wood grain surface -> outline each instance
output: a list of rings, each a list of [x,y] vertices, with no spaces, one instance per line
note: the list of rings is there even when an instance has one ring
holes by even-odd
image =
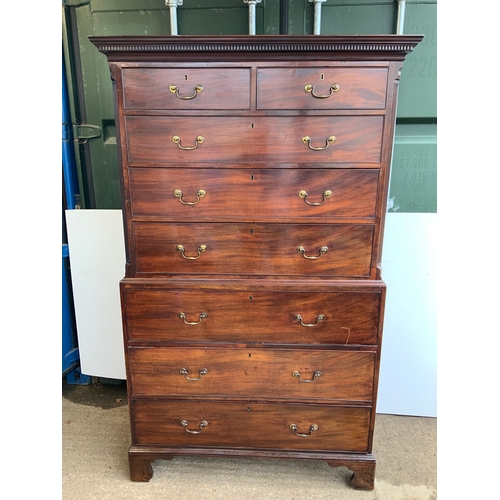
[[[123,291],[123,307],[126,312],[124,326],[128,340],[138,342],[221,342],[244,343],[370,345],[376,345],[382,296],[381,292],[293,292],[271,290],[265,291],[250,288],[245,291],[226,290],[221,286],[218,290],[204,291],[193,286],[189,287],[180,286],[175,289],[152,289],[141,287],[129,287]],[[301,315],[305,324],[318,324],[312,328],[303,326],[295,318],[297,314]],[[200,322],[195,325],[188,325],[178,316],[181,312],[185,314],[187,322]],[[207,313],[207,319],[198,319],[201,313]],[[323,321],[316,321],[319,315],[325,316]]]
[[[192,274],[279,275],[330,276],[349,276],[370,277],[373,232],[373,225],[326,224],[322,225],[290,224],[268,224],[200,223],[196,224],[139,222],[134,224],[134,232],[137,274],[169,274],[173,275]],[[199,257],[195,260],[185,259],[177,249],[178,245],[183,245],[185,257]],[[320,257],[312,260],[305,258],[297,249],[302,245],[305,257]],[[320,249],[325,245],[329,250],[321,255]],[[207,245],[204,252],[199,251],[200,245]]]
[[[375,220],[379,174],[378,169],[338,169],[332,170],[310,169],[245,169],[226,168],[213,169],[179,168],[131,168],[129,174],[132,217],[152,217],[175,221],[213,221],[217,220],[232,221],[316,220],[325,222],[341,218]],[[303,190],[307,193],[306,199],[298,196]],[[174,196],[177,189],[183,193],[181,197]],[[201,190],[205,191],[202,197],[196,195]],[[328,191],[332,193],[329,197],[323,195]],[[193,203],[197,205],[186,205],[181,202]],[[321,205],[307,205],[311,203],[321,203]]]
[[[259,448],[299,450],[318,450],[367,452],[371,407],[358,407],[296,404],[246,403],[213,401],[151,400],[132,400],[133,421],[135,439],[138,444],[158,444],[169,443],[169,445]],[[309,434],[311,425],[317,424],[318,430],[306,437],[296,436],[290,428],[290,424],[296,424],[298,433]],[[198,431],[201,422],[205,421],[209,424],[198,434],[191,434],[180,424],[181,420],[187,421],[189,430]]]

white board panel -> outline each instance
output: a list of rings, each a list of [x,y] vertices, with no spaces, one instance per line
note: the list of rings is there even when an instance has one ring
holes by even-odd
[[[81,367],[81,372],[86,375],[114,379],[126,379],[119,288],[119,283],[125,273],[125,253],[122,214],[121,210],[93,210],[66,210],[69,254]]]
[[[387,213],[386,219],[382,266],[382,277],[387,285],[387,296],[377,409],[378,413],[437,417],[437,279],[436,275],[437,249],[437,213]]]

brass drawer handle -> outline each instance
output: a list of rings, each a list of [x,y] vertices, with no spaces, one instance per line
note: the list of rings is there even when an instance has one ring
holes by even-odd
[[[322,322],[325,318],[326,317],[322,314],[318,315],[316,319],[316,323],[312,324],[307,324],[303,323],[303,319],[301,315],[300,314],[296,314],[294,317],[295,322],[296,321],[300,321],[300,324],[305,327],[314,327],[318,325],[321,320]]]
[[[183,245],[177,245],[176,250],[177,248],[177,251],[181,252],[182,257],[188,260],[194,260],[198,259],[201,255],[201,253],[206,251],[207,247],[207,246],[203,244],[198,247],[198,255],[194,257],[190,257],[185,255],[184,253],[184,249]]]
[[[334,143],[336,141],[336,137],[335,136],[331,136],[326,139],[326,143],[325,147],[315,147],[311,146],[311,140],[309,136],[306,136],[302,138],[302,143],[307,144],[310,149],[316,151],[321,151],[327,149],[329,145]]]
[[[313,85],[309,84],[304,86],[304,90],[309,93],[314,97],[319,99],[323,99],[331,97],[333,94],[339,91],[340,87],[338,84],[332,84],[330,88],[330,93],[326,95],[316,95],[314,92]]]
[[[208,314],[204,312],[200,313],[199,316],[199,321],[197,322],[190,322],[186,321],[186,317],[185,313],[181,312],[178,314],[179,318],[183,319],[184,323],[188,325],[197,325],[201,323],[203,319],[207,319],[208,318]]]
[[[319,429],[318,425],[314,424],[310,426],[309,431],[309,433],[305,434],[298,433],[297,430],[298,428],[296,424],[292,423],[291,425],[290,423],[290,429],[294,431],[295,435],[299,436],[300,437],[307,437],[311,435],[311,434]]]
[[[297,246],[297,252],[302,254],[303,257],[307,259],[313,260],[318,259],[325,253],[328,251],[328,247],[326,246],[322,246],[319,251],[319,255],[317,256],[306,256],[305,254],[305,250],[303,246],[299,246],[298,248]]]
[[[190,96],[183,96],[179,95],[179,90],[177,86],[173,85],[169,86],[170,91],[176,95],[179,99],[185,100],[189,100],[193,99],[203,90],[203,86],[201,85],[196,85],[194,88],[194,95]]]
[[[208,426],[208,422],[205,420],[202,421],[199,425],[200,430],[189,430],[188,427],[189,423],[185,420],[181,420],[180,423],[180,425],[184,426],[186,431],[189,433],[194,434],[200,434],[202,431],[204,427]]]
[[[309,383],[313,382],[322,375],[321,371],[315,371],[313,374],[313,378],[311,379],[301,379],[300,376],[300,372],[296,371],[293,371],[292,376],[297,377],[298,377],[300,382]]]
[[[190,378],[188,375],[188,370],[185,368],[181,368],[179,371],[180,374],[185,375],[186,380],[193,381],[197,381],[202,379],[202,376],[208,373],[208,369],[205,368],[199,371],[199,378]]]
[[[301,190],[298,194],[300,198],[304,199],[305,203],[311,206],[318,206],[323,204],[326,200],[326,199],[331,197],[332,195],[332,191],[328,190],[323,193],[323,200],[320,202],[310,202],[307,200],[308,194],[305,190]]]
[[[174,192],[174,196],[178,198],[181,203],[185,205],[196,205],[200,200],[202,198],[206,195],[206,191],[201,189],[197,191],[196,196],[197,200],[194,202],[188,202],[183,200],[182,198],[183,192],[179,189],[175,189]]]
[[[173,136],[172,139],[173,142],[178,145],[179,148],[183,150],[193,150],[197,148],[200,143],[201,145],[204,141],[204,137],[199,135],[196,139],[195,146],[193,147],[186,147],[181,145],[181,140],[179,136]]]

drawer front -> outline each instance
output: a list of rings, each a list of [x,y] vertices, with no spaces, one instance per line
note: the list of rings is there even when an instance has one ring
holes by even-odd
[[[326,276],[349,276],[370,277],[374,225],[358,225],[254,224],[218,223],[187,224],[135,222],[133,226],[137,274],[178,274],[293,275]]]
[[[309,68],[261,68],[257,70],[257,103],[258,109],[277,109],[281,110],[294,109],[385,109],[388,70],[384,68],[342,68],[313,67]]]
[[[247,110],[250,106],[250,69],[220,68],[216,69],[192,68],[124,68],[123,73],[124,97],[124,109],[175,110],[232,109]]]
[[[262,220],[290,218],[299,219],[317,218],[330,220],[336,217],[375,218],[379,173],[379,169],[309,169],[247,169],[129,168],[132,216],[151,216],[167,218],[171,220]]]
[[[218,402],[210,401],[204,402],[190,401],[132,400],[132,423],[134,431],[134,444],[144,445],[197,446],[303,450],[368,452],[369,427],[371,412],[371,407],[328,406],[324,405]],[[311,434],[305,437],[298,436],[294,433]],[[313,425],[317,426],[317,430],[310,430]],[[290,428],[294,423],[297,428]],[[200,427],[201,422],[207,423]],[[195,434],[187,431],[200,432]]]
[[[245,342],[312,344],[349,344],[376,345],[377,341],[382,297],[380,292],[296,292],[248,290],[244,291],[212,290],[199,290],[194,286],[189,289],[148,289],[135,287],[124,289],[122,295],[125,314],[124,326],[129,341],[200,342]]]
[[[201,349],[187,348],[144,347],[130,347],[128,351],[132,395],[167,396],[226,397],[251,397],[281,399],[336,400],[354,402],[372,402],[373,378],[375,366],[375,352],[367,352],[236,348]]]
[[[313,116],[261,117],[236,117],[232,116],[200,117],[126,116],[128,148],[128,158],[130,162],[141,162],[186,163],[211,161],[215,162],[252,163],[262,162],[287,163],[379,163],[381,158],[382,131],[384,118],[380,116]],[[334,142],[328,143],[329,137],[334,137]]]

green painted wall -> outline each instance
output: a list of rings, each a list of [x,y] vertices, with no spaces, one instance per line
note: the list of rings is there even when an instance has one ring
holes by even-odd
[[[437,3],[408,3],[406,9],[404,30],[405,34],[425,34],[424,38],[412,54],[407,57],[403,66],[398,105],[398,117],[412,119],[420,118],[433,119],[437,118]]]
[[[404,124],[396,126],[396,131],[391,176],[388,210],[390,212],[420,212],[433,213],[437,212],[437,141],[435,124]]]
[[[398,101],[398,123],[396,130],[389,196],[390,203],[388,210],[392,212],[421,212],[433,213],[437,212],[437,42],[437,3],[422,0],[406,4],[404,32],[408,34],[425,34],[424,39],[407,58],[403,66]]]
[[[105,56],[99,53],[87,39],[88,35],[161,35],[170,34],[169,10],[164,0],[63,0],[63,46],[70,76],[74,123],[83,110],[86,115],[86,123],[99,126],[102,130],[101,137],[87,140],[87,145],[76,149],[83,208],[117,209],[121,207],[111,82]],[[401,83],[394,153],[394,161],[389,198],[394,202],[391,211],[408,212],[436,212],[436,77],[437,69],[436,46],[436,2],[431,0],[407,0],[405,24],[405,33],[424,33],[426,37],[404,64]],[[323,4],[321,29],[323,34],[361,34],[394,33],[396,28],[397,0],[329,0]],[[180,35],[196,34],[207,35],[248,33],[248,6],[241,0],[184,0],[184,5],[178,8],[178,31]],[[290,0],[289,34],[313,34],[314,6],[307,0]],[[256,34],[279,34],[279,0],[263,0],[257,7]],[[82,111],[77,104],[79,95],[84,103]],[[85,164],[85,146],[88,152],[88,160]],[[420,158],[427,160],[425,168]]]

